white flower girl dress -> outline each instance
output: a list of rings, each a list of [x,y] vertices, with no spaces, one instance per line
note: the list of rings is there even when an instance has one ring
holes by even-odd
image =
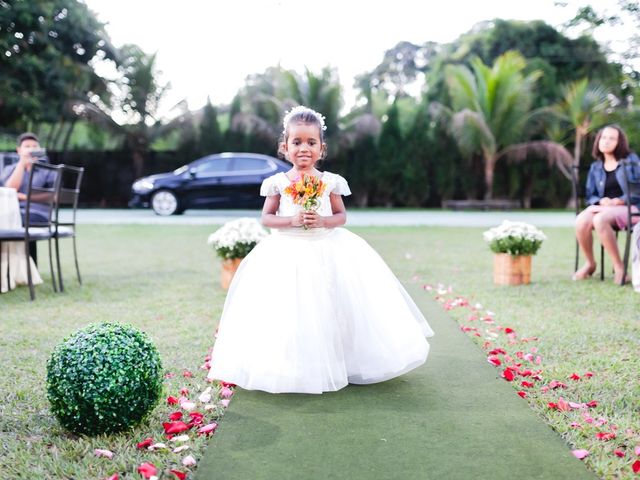
[[[273,392],[319,393],[341,389],[349,383],[364,384],[380,382],[400,375],[424,363],[430,350],[427,339],[434,334],[423,315],[384,261],[363,239],[343,228],[313,228],[306,230],[299,227],[275,230],[255,247],[240,265],[229,288],[212,354],[209,378],[236,384],[246,389]],[[300,208],[283,191],[291,182],[284,173],[278,173],[262,182],[261,196],[281,195],[278,215],[293,216]],[[351,194],[345,178],[325,171],[322,178],[327,185],[318,209],[320,215],[331,216],[329,193]]]

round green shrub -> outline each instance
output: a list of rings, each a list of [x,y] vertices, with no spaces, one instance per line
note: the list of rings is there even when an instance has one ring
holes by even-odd
[[[92,435],[121,431],[135,426],[149,413],[159,400],[162,389],[162,364],[157,350],[147,335],[130,325],[114,323],[91,324],[67,338],[55,348],[47,364],[47,392],[53,413],[64,427],[74,433]]]

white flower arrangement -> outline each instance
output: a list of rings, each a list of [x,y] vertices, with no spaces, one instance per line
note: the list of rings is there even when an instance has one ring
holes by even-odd
[[[489,243],[490,249],[495,253],[507,253],[513,255],[533,255],[537,253],[543,241],[547,238],[544,233],[532,225],[522,222],[512,222],[505,219],[500,226],[492,228],[483,233],[484,240]]]
[[[207,243],[213,246],[219,256],[225,259],[240,258],[244,257],[264,238],[270,234],[262,227],[258,221],[252,218],[240,218],[235,220],[227,222],[219,229],[208,237]]]

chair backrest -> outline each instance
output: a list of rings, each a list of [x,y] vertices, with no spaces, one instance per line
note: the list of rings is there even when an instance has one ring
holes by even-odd
[[[640,163],[636,156],[633,160],[629,159],[625,160],[622,169],[625,182],[627,186],[627,202],[628,212],[627,224],[629,228],[632,228],[632,217],[640,215],[632,210],[632,206],[637,203],[640,198]],[[632,175],[630,178],[628,170],[631,170]]]
[[[28,237],[30,228],[46,227],[51,228],[53,215],[56,208],[56,200],[61,178],[59,166],[40,162],[33,162],[30,173],[25,208],[25,214],[24,223]]]
[[[62,164],[59,166],[61,170],[61,177],[57,197],[56,206],[53,218],[54,223],[57,230],[57,226],[75,226],[76,222],[76,213],[78,205],[84,169],[85,168]],[[60,208],[71,208],[71,219],[60,220]]]

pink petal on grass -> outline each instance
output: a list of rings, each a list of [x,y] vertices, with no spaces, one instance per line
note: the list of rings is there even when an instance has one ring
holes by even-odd
[[[558,409],[561,411],[570,411],[571,407],[570,407],[568,402],[566,401],[561,397],[560,397],[557,404],[558,404]]]
[[[200,428],[198,431],[198,435],[208,435],[214,432],[218,426],[217,422],[213,422]]]
[[[220,392],[220,396],[223,398],[229,398],[234,395],[232,394],[234,393],[232,389],[226,386],[222,388]]]
[[[583,449],[575,449],[577,450],[573,450],[572,453],[575,457],[579,459],[583,459],[590,454],[589,453],[587,450]]]
[[[182,460],[182,465],[187,467],[194,466],[197,464],[196,460],[193,456],[189,455]]]
[[[640,456],[640,445],[635,447],[634,452],[637,456]]]
[[[223,399],[219,402],[223,407],[227,408],[229,406],[230,400],[231,399]]]
[[[183,373],[183,377],[187,378],[191,378],[193,377],[193,373],[188,370],[184,370]]]
[[[114,474],[104,480],[119,480],[119,475],[118,473],[114,473]]]
[[[188,445],[183,445],[178,447],[177,447],[172,450],[173,453],[180,453],[190,448]]]
[[[113,459],[114,454],[112,451],[105,449],[94,449],[94,454],[98,457],[104,457],[109,459]]]
[[[594,376],[594,373],[593,373],[589,371],[590,372],[585,372],[583,375],[583,377],[588,378],[592,378],[590,377]]]

